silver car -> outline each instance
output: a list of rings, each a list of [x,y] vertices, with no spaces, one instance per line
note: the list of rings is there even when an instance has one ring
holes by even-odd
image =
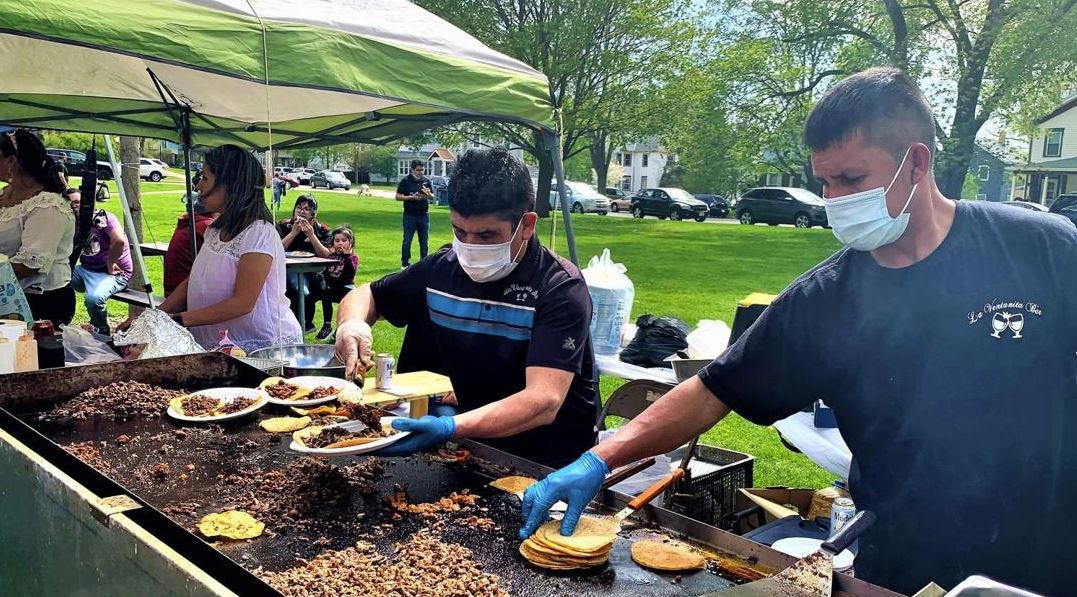
[[[586,183],[570,181],[566,181],[568,193],[570,210],[574,213],[597,213],[605,216],[610,210],[610,202],[608,198]],[[560,204],[556,181],[554,181],[550,196],[551,208],[559,210]]]

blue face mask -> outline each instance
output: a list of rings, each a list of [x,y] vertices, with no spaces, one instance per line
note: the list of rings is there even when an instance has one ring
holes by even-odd
[[[906,211],[916,190],[915,183],[904,207],[896,218],[890,216],[886,200],[888,192],[896,180],[911,150],[911,146],[903,158],[889,186],[885,189],[881,187],[824,202],[829,224],[835,237],[845,245],[853,249],[863,251],[871,251],[894,242],[904,234],[910,217]]]

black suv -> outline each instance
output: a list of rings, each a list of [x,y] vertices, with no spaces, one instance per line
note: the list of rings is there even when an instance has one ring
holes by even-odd
[[[730,207],[729,203],[726,198],[718,195],[708,194],[695,194],[694,197],[708,205],[709,209],[709,214],[711,217],[724,218],[728,215]]]
[[[759,223],[766,223],[771,225],[784,224],[792,224],[799,228],[809,228],[813,226],[828,226],[823,200],[807,189],[784,187],[758,187],[745,192],[737,202],[736,211],[738,220],[743,224],[749,225]]]
[[[657,216],[660,220],[668,217],[672,220],[678,220],[689,218],[702,222],[706,220],[709,208],[705,203],[697,199],[683,189],[673,188],[643,189],[631,198],[631,212],[635,218],[642,218],[648,215]]]
[[[1061,195],[1053,202],[1050,208],[1050,213],[1055,213],[1066,217],[1072,221],[1077,226],[1077,194],[1071,193]]]
[[[49,148],[46,153],[58,162],[61,154],[67,154],[66,166],[69,176],[80,177],[84,174],[86,157],[85,153],[78,151],[66,149],[60,149]],[[112,168],[109,163],[98,160],[96,165],[98,178],[103,180],[112,179]]]

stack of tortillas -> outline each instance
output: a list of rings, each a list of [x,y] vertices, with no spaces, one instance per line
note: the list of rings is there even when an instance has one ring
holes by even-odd
[[[561,520],[546,522],[529,538],[520,545],[519,551],[529,562],[539,567],[555,570],[569,570],[597,566],[607,562],[619,527],[610,519],[593,517],[581,517],[572,536],[561,536],[560,531]]]
[[[631,550],[632,559],[641,566],[659,571],[680,572],[704,568],[706,561],[704,557],[687,546],[659,541],[651,540],[644,540],[633,543]]]

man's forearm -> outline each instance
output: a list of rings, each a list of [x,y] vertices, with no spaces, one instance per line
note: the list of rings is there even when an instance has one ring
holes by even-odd
[[[396,193],[395,197],[397,201],[405,201],[414,200],[415,198],[414,196],[401,194],[402,193]]]
[[[374,298],[369,284],[365,284],[348,293],[340,303],[338,319],[338,325],[350,320],[357,319],[364,320],[367,324],[372,325],[378,320],[379,316]]]
[[[604,460],[611,469],[645,458],[670,452],[711,427],[730,412],[729,408],[712,394],[697,376],[680,384],[649,407],[639,416],[627,423],[608,439],[591,450]]]
[[[106,271],[109,275],[114,275],[114,267],[122,255],[123,251],[127,243],[122,241],[118,242],[113,241],[110,245],[109,253],[107,258]]]
[[[549,399],[525,388],[524,390],[508,397],[456,416],[456,438],[495,438],[511,436],[551,422],[556,414],[559,405],[553,405]]]

